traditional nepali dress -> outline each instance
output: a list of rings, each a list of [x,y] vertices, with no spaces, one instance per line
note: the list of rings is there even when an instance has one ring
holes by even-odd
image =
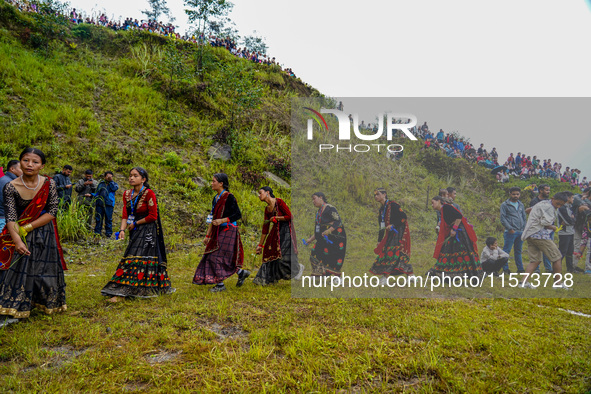
[[[396,202],[387,200],[385,204],[381,207],[378,216],[378,221],[380,228],[378,236],[378,245],[374,251],[378,255],[370,271],[373,275],[382,275],[386,276],[403,274],[412,275],[414,270],[409,262],[411,249],[410,234],[406,215],[401,208]],[[393,230],[387,230],[389,225],[393,225]]]
[[[101,291],[102,296],[111,296],[147,298],[174,292],[167,271],[167,260],[162,228],[158,211],[156,195],[151,189],[144,189],[133,197],[132,190],[125,191],[123,195],[123,208],[122,219],[128,219],[130,215],[133,215],[135,222],[145,218],[146,223],[137,225],[133,230],[129,231],[129,244],[112,278]]]
[[[265,209],[264,216],[265,223],[263,226],[262,233],[267,235],[263,248],[262,265],[253,281],[254,284],[264,285],[273,283],[283,279],[288,280],[296,276],[299,271],[295,231],[293,227],[291,212],[283,200],[277,197],[275,205],[272,211]],[[282,216],[286,220],[273,223],[269,220],[275,216]]]
[[[450,204],[444,204],[441,211],[442,217],[437,243],[433,257],[437,259],[435,266],[429,270],[430,275],[439,275],[444,272],[447,276],[462,276],[466,273],[469,277],[478,275],[482,273],[482,269],[477,248],[477,237],[472,227],[461,213]],[[453,224],[457,219],[462,219],[456,234],[453,238],[450,234]]]
[[[346,246],[347,242],[346,233],[340,217],[335,207],[329,204],[325,204],[319,208],[316,216],[314,233],[316,241],[310,257],[310,261],[312,266],[312,276],[340,275],[346,252]],[[322,233],[332,226],[335,230],[325,238]]]
[[[220,283],[238,271],[242,267],[244,256],[243,248],[236,222],[237,220],[241,219],[241,213],[235,197],[231,193],[226,191],[221,195],[214,197],[212,204],[212,220],[224,218],[229,218],[230,222],[217,226],[212,226],[212,231],[209,242],[207,244],[202,258],[197,268],[192,282],[199,285]]]
[[[19,319],[29,317],[32,307],[36,307],[48,314],[67,310],[65,291],[64,270],[67,269],[64,261],[55,219],[52,221],[41,227],[35,229],[27,234],[25,243],[31,254],[28,256],[15,253],[15,246],[7,226],[0,235],[0,315],[9,315]],[[7,222],[16,222],[19,226],[23,226],[36,220],[46,212],[55,217],[57,214],[59,201],[55,182],[48,178],[32,200],[23,200],[15,187],[10,183],[5,186],[4,191],[5,214]]]

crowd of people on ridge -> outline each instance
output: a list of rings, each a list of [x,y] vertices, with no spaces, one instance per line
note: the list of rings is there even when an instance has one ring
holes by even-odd
[[[75,24],[91,24],[108,28],[116,31],[137,30],[141,30],[175,39],[191,42],[196,44],[206,41],[212,47],[221,47],[226,49],[236,57],[247,59],[255,63],[277,66],[284,72],[293,77],[297,77],[291,68],[285,68],[276,61],[275,57],[271,57],[264,53],[250,51],[245,47],[239,47],[235,40],[229,37],[217,37],[214,35],[209,35],[207,41],[203,35],[197,36],[193,34],[186,33],[182,35],[178,32],[172,23],[165,23],[150,19],[140,19],[128,17],[123,21],[115,21],[108,18],[105,13],[101,13],[94,16],[90,16],[84,12],[74,8],[63,16]],[[22,0],[5,0],[9,3],[13,5],[22,12],[32,12],[37,13],[40,9],[34,1]]]

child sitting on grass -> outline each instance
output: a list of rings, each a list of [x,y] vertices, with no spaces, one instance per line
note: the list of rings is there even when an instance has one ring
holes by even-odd
[[[493,237],[488,237],[486,240],[486,246],[483,248],[480,259],[482,266],[485,275],[490,274],[495,274],[507,263],[510,255],[505,252],[498,246],[497,239]]]

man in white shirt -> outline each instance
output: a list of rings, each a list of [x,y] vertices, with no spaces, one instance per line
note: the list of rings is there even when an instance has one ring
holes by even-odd
[[[522,241],[528,240],[528,253],[530,262],[526,269],[526,275],[521,287],[532,288],[538,287],[528,282],[530,276],[543,260],[544,253],[552,263],[552,271],[554,279],[554,287],[569,289],[561,281],[561,273],[562,269],[561,265],[562,255],[552,238],[552,233],[558,229],[555,225],[556,217],[556,210],[561,207],[567,202],[568,198],[564,193],[556,193],[551,200],[544,200],[534,205],[531,211],[526,225],[522,235]]]

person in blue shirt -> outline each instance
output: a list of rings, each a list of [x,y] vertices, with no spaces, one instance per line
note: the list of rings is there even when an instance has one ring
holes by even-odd
[[[103,223],[104,221],[105,235],[108,239],[112,234],[112,219],[115,202],[115,193],[119,187],[117,183],[113,179],[113,174],[110,170],[104,173],[104,179],[100,181],[94,194],[96,201],[95,227],[94,232],[100,235],[102,231]]]
[[[4,208],[4,195],[3,190],[5,185],[23,174],[18,160],[10,160],[6,168],[7,170],[4,176],[0,178],[0,232],[5,228],[6,222]]]

